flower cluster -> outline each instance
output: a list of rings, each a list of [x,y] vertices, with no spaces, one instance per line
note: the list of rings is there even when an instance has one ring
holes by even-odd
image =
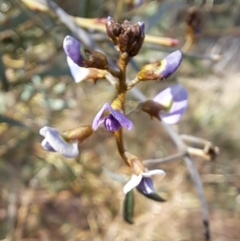
[[[130,153],[123,145],[122,134],[121,129],[124,128],[130,131],[134,127],[133,123],[125,113],[126,92],[132,88],[140,81],[146,81],[167,79],[177,70],[181,63],[182,59],[182,53],[178,50],[168,55],[165,59],[143,66],[135,78],[127,83],[126,78],[126,68],[130,58],[138,54],[144,41],[145,34],[144,29],[144,23],[140,22],[132,25],[126,20],[121,24],[108,17],[106,21],[106,31],[109,38],[119,53],[118,70],[112,69],[108,63],[106,56],[102,53],[87,49],[77,40],[70,36],[66,36],[63,42],[63,47],[71,73],[76,83],[86,80],[90,80],[107,79],[117,89],[115,98],[112,102],[106,103],[103,106],[98,112],[90,125],[84,126],[62,133],[53,128],[46,126],[41,129],[40,134],[45,138],[42,142],[42,146],[46,151],[57,152],[68,158],[73,158],[79,155],[79,144],[96,132],[101,123],[108,132],[112,133],[116,140],[118,147],[119,154],[129,167],[132,173],[132,176],[123,189],[124,192],[127,196],[135,188],[142,194],[148,198],[158,201],[165,201],[154,190],[153,182],[151,176],[156,175],[165,176],[164,170],[148,170],[138,158]],[[162,91],[152,98],[139,104],[135,109],[143,111],[163,122],[170,124],[176,124],[180,119],[186,110],[188,103],[188,95],[186,90],[179,83]]]

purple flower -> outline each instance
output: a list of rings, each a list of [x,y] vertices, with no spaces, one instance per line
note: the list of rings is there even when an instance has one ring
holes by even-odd
[[[131,178],[124,187],[123,190],[125,194],[132,190],[132,189],[136,187],[142,194],[150,194],[154,192],[154,190],[151,178],[148,177],[155,175],[160,175],[163,177],[165,176],[165,172],[164,171],[160,169],[155,169],[157,170],[152,170],[144,172],[139,175],[134,174],[133,173]]]
[[[85,55],[84,49],[78,41],[72,37],[68,35],[64,38],[63,44],[63,48],[66,54],[73,62],[79,66],[83,66],[84,58],[84,53]]]
[[[154,201],[164,202],[165,200],[156,193],[154,188],[152,179],[148,177],[143,177],[141,181],[137,187],[136,187],[139,192],[148,198],[151,199],[156,200]]]
[[[161,62],[160,70],[159,75],[163,78],[167,78],[171,75],[177,70],[181,63],[182,59],[182,53],[178,50],[170,54],[164,59]]]
[[[153,182],[151,178],[147,177],[143,177],[141,181],[136,188],[137,188],[137,190],[143,194],[150,194],[154,192]]]
[[[168,124],[174,124],[178,122],[183,114],[184,114],[187,108],[188,104],[188,94],[186,90],[180,85],[174,85],[164,90],[154,97],[153,101],[157,102],[158,103],[166,109],[164,110],[160,110],[159,113],[161,120]]]
[[[78,146],[78,142],[76,142],[70,143],[64,140],[62,136],[56,129],[46,126],[42,128],[39,130],[40,135],[44,136],[44,139],[41,144],[44,150],[52,152],[58,152],[68,158],[72,158],[77,156],[79,153]]]
[[[117,131],[122,127],[123,127],[129,130],[131,130],[133,126],[133,123],[123,114],[119,111],[118,110],[114,110],[109,103],[105,103],[101,110],[98,112],[93,121],[92,126],[93,130],[96,130],[99,126],[103,122],[105,127],[108,131],[113,132]]]

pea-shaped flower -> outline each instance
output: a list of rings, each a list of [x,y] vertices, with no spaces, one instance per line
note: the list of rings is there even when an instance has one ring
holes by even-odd
[[[103,70],[108,69],[108,63],[106,57],[106,56],[101,53],[96,51],[92,51],[88,49],[84,48],[82,44],[71,36],[66,36],[63,42],[63,48],[65,52],[66,55],[76,64],[81,67],[90,68],[105,69]]]
[[[166,200],[164,199],[156,193],[154,187],[152,179],[149,177],[143,177],[141,181],[136,188],[139,192],[145,196],[150,199],[152,199],[156,201],[163,202]]]
[[[154,97],[152,100],[167,108],[160,111],[159,114],[161,118],[162,121],[169,124],[173,124],[177,123],[185,112],[187,108],[188,104],[188,94],[186,90],[180,85],[174,85],[164,90]]]
[[[78,142],[76,141],[71,143],[66,141],[63,137],[56,129],[46,126],[42,128],[39,130],[40,135],[44,136],[44,139],[41,144],[44,150],[52,152],[57,152],[63,155],[68,158],[72,158],[76,157],[79,153],[78,146]]]
[[[138,74],[138,78],[140,81],[151,80],[160,80],[168,78],[171,75],[177,70],[181,63],[182,59],[182,53],[178,50],[177,50],[165,57],[162,61],[154,63],[148,64],[142,67],[142,68]]]
[[[137,175],[138,174],[132,174],[132,175],[131,179],[127,182],[123,189],[123,190],[125,194],[132,190],[133,188],[137,188],[138,190],[139,191],[144,194],[149,194],[153,192],[154,192],[152,181],[150,177],[154,175],[159,175],[163,177],[165,176],[165,172],[164,171],[160,169],[155,169],[157,170],[153,170],[145,171]]]
[[[151,116],[153,116],[163,121],[168,124],[173,124],[177,123],[185,112],[187,108],[188,104],[188,94],[186,90],[180,85],[174,85],[162,91],[151,100],[148,100],[142,103],[140,103],[139,108],[144,111],[148,113]]]
[[[115,132],[119,130],[122,127],[127,128],[125,129],[131,130],[133,126],[133,123],[119,110],[114,110],[109,103],[105,103],[101,110],[98,112],[93,121],[92,126],[93,130],[96,130],[99,126],[99,125],[103,123],[107,131],[111,132]]]

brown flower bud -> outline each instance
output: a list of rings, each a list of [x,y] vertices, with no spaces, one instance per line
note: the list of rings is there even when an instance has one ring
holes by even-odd
[[[122,28],[120,24],[115,22],[111,17],[108,17],[107,19],[106,26],[106,30],[110,40],[112,41],[114,45],[117,45],[118,43],[118,38],[122,30]]]
[[[110,39],[113,43],[117,49],[119,51],[123,53],[126,52],[131,57],[136,56],[139,51],[140,50],[145,37],[144,30],[144,23],[142,22],[138,22],[137,24],[131,25],[126,19],[121,25],[113,20],[109,17],[108,17],[106,25],[107,31],[107,33]]]

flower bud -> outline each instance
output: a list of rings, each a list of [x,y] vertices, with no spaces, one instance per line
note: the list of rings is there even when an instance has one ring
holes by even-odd
[[[143,22],[138,22],[137,24],[131,25],[126,19],[121,25],[113,20],[109,17],[108,18],[106,24],[107,33],[110,39],[113,43],[117,49],[119,51],[123,53],[126,52],[131,57],[136,56],[139,51],[141,48],[145,36],[144,29],[145,27]]]
[[[140,81],[151,80],[160,80],[168,78],[171,75],[177,70],[181,63],[182,59],[182,53],[178,50],[169,55],[164,59],[160,62],[148,64],[142,67],[142,68],[138,74],[138,78]]]
[[[137,24],[131,25],[130,24],[126,19],[121,26],[122,26],[122,32],[119,36],[119,40],[118,42],[120,51],[123,52],[125,52],[129,54],[129,56],[133,57],[133,56],[137,55],[137,54],[141,48],[142,44],[144,40],[145,35],[144,30],[145,27],[143,22],[138,22]]]
[[[66,36],[63,43],[63,47],[66,54],[74,63],[81,67],[90,68],[104,69],[108,69],[108,63],[106,57],[106,56],[99,52],[95,51],[91,51],[87,49],[84,48],[77,40],[70,36]]]
[[[109,16],[107,19],[106,26],[106,30],[110,40],[112,41],[114,45],[117,45],[118,43],[118,38],[122,30],[122,28],[120,24],[116,22]]]

